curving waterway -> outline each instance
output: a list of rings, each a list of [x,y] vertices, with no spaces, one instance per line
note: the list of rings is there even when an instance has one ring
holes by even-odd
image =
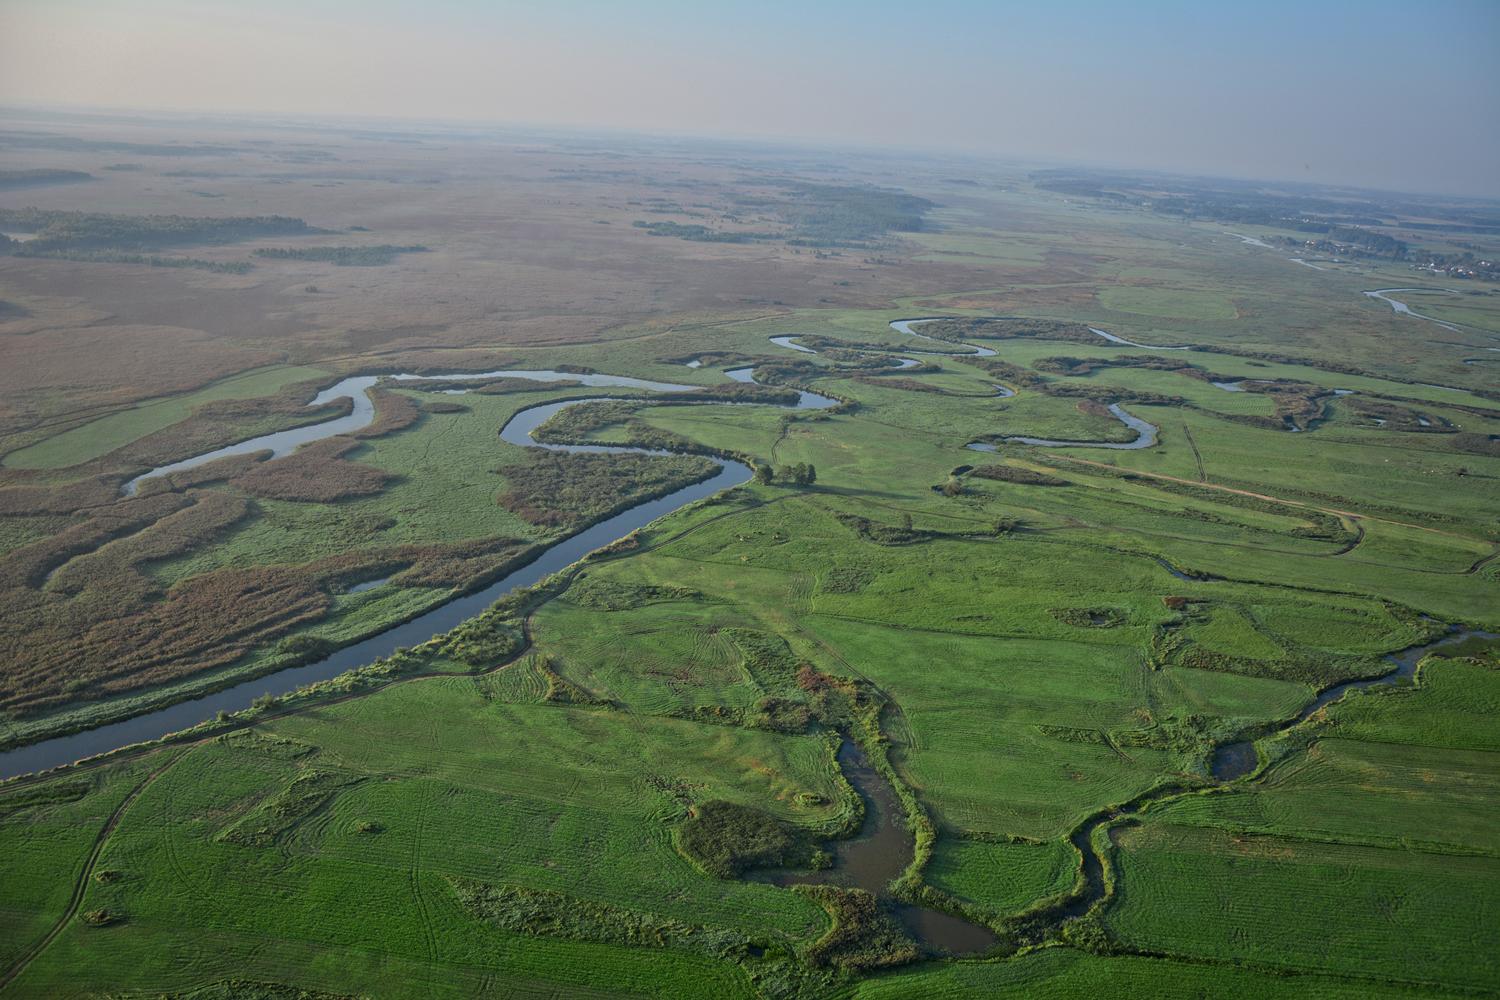
[[[1328,688],[1302,708],[1295,716],[1278,727],[1275,732],[1283,731],[1301,723],[1323,708],[1341,699],[1350,691],[1392,685],[1413,678],[1422,659],[1433,651],[1456,646],[1473,639],[1489,640],[1499,638],[1498,634],[1475,630],[1454,630],[1434,641],[1410,647],[1388,655],[1386,659],[1394,668],[1379,677],[1347,681]],[[1223,745],[1216,750],[1211,763],[1211,771],[1216,780],[1231,781],[1253,772],[1258,762],[1253,740],[1247,740]]]
[[[1425,320],[1433,323],[1451,332],[1461,332],[1457,326],[1448,322],[1417,312],[1401,301],[1390,297],[1389,293],[1420,292],[1440,292],[1446,294],[1458,294],[1449,289],[1439,289],[1408,287],[1401,288],[1389,288],[1365,291],[1365,296],[1384,302],[1391,306],[1395,313]]]
[[[913,329],[914,325],[958,318],[956,317],[928,317],[890,321],[889,326],[897,332],[940,345],[953,346],[952,342],[922,334]],[[963,357],[993,357],[998,353],[990,348],[973,344],[961,344],[957,346],[970,348],[970,352],[956,352],[951,350],[918,352]]]
[[[890,900],[887,890],[890,883],[904,872],[914,856],[914,837],[903,821],[903,810],[893,787],[870,763],[863,751],[846,737],[837,753],[840,769],[860,795],[865,809],[864,820],[856,836],[829,844],[835,861],[832,867],[809,872],[787,871],[752,873],[751,878],[778,885],[823,884],[862,889],[882,898],[905,929],[923,946],[955,955],[969,955],[987,952],[999,942],[991,929],[938,910]]]
[[[1147,350],[1169,350],[1173,351],[1190,350],[1191,346],[1171,346],[1142,344],[1096,328],[1089,327],[1089,331],[1114,344],[1134,347]]]
[[[797,335],[783,335],[769,338],[772,344],[798,352],[815,355],[820,352],[794,341]],[[956,357],[968,357],[991,356],[996,353],[986,348],[980,348],[973,345],[961,345],[973,348],[971,353],[939,352],[912,352],[916,353]],[[892,366],[895,370],[905,370],[920,366],[923,363],[915,358],[895,357]],[[892,322],[892,327],[919,337],[939,343],[948,343],[897,327],[898,323],[910,324],[920,322],[927,322],[931,320],[907,320]],[[997,398],[1006,398],[1015,395],[1015,391],[1007,386],[994,384]],[[735,377],[736,373],[730,372],[730,377]]]
[[[427,375],[404,373],[351,376],[318,393],[307,405],[314,409],[346,398],[352,401],[351,413],[327,421],[260,436],[153,469],[128,481],[121,489],[126,496],[134,496],[145,480],[194,468],[227,457],[270,451],[272,459],[286,456],[303,445],[342,434],[354,433],[371,425],[375,419],[375,407],[369,391],[382,381],[468,381],[513,378],[542,382],[576,381],[586,386],[634,388],[656,392],[690,391],[702,387],[599,374],[577,374],[546,370],[498,370],[489,372]],[[450,392],[460,395],[468,390],[458,389]]]
[[[324,681],[447,631],[480,613],[510,591],[533,584],[590,553],[686,505],[749,481],[752,469],[738,461],[712,457],[719,469],[713,476],[605,519],[544,549],[534,560],[480,591],[455,598],[422,615],[346,647],[317,662],[248,680],[212,693],[73,734],[52,738],[0,753],[0,779],[54,768],[192,727],[223,711],[243,711],[261,694],[281,695],[313,682]],[[133,486],[156,475],[193,467],[229,455],[267,451],[283,455],[299,445],[359,429],[374,420],[374,408],[368,394],[382,376],[356,376],[320,393],[309,405],[321,405],[348,393],[356,405],[349,415],[280,434],[267,435],[155,469],[131,481]],[[618,445],[563,445],[535,442],[531,433],[555,413],[569,406],[599,401],[599,396],[541,404],[519,411],[502,427],[500,438],[512,444],[569,452],[665,454],[659,451]],[[699,390],[703,387],[605,375],[580,375],[551,371],[503,371],[438,376],[394,375],[391,379],[465,381],[506,377],[552,382],[575,379],[587,385],[627,387],[662,393]],[[803,390],[794,409],[822,409],[837,405],[837,400]],[[739,381],[750,381],[747,371],[740,373]],[[367,413],[363,424],[354,421]]]
[[[1035,446],[1056,447],[1084,447],[1117,450],[1135,450],[1147,448],[1156,444],[1159,431],[1158,427],[1125,411],[1120,404],[1109,404],[1108,411],[1127,426],[1137,432],[1137,437],[1129,442],[1115,442],[1049,439],[1021,436],[1006,437],[1005,441]],[[971,442],[966,446],[972,450],[994,453],[999,450],[997,446],[983,442]]]

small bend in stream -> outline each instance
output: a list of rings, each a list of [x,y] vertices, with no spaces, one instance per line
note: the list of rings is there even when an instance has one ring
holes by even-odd
[[[1129,442],[1117,442],[1045,439],[1021,436],[1007,437],[1005,441],[1033,446],[1054,447],[1081,447],[1120,450],[1137,450],[1152,447],[1157,443],[1159,428],[1152,424],[1127,412],[1118,404],[1111,404],[1108,408],[1110,413],[1126,425],[1137,432],[1137,437]],[[965,446],[972,450],[994,453],[1000,451],[996,445],[983,442],[972,442]]]
[[[1364,291],[1365,296],[1384,302],[1391,306],[1394,313],[1401,315],[1406,315],[1433,323],[1451,332],[1461,332],[1456,325],[1415,311],[1402,301],[1390,297],[1390,293],[1415,292],[1440,292],[1446,294],[1459,294],[1450,289],[1409,287],[1400,287]]]
[[[891,900],[886,887],[904,872],[914,856],[914,838],[904,821],[903,809],[896,792],[855,743],[845,737],[837,754],[841,771],[864,800],[865,820],[856,836],[829,844],[835,860],[831,868],[806,872],[786,870],[752,873],[750,878],[782,886],[824,884],[865,890],[882,899],[909,933],[925,948],[957,956],[981,954],[993,948],[1000,939],[988,928],[938,910]]]
[[[1414,678],[1420,661],[1432,651],[1458,645],[1470,639],[1500,639],[1500,634],[1455,628],[1434,641],[1406,648],[1386,656],[1393,669],[1379,677],[1352,680],[1333,685],[1325,690],[1267,736],[1287,730],[1303,722],[1325,707],[1340,700],[1351,691],[1394,685]],[[1253,739],[1224,744],[1216,750],[1211,763],[1211,772],[1216,779],[1225,782],[1236,780],[1252,772],[1259,765]]]
[[[796,342],[797,334],[776,336],[768,339],[778,346],[801,353],[816,355],[818,351]],[[896,357],[892,366],[893,370],[905,370],[919,366],[923,363],[916,358]],[[996,353],[987,349],[975,347],[973,353],[943,353],[939,356],[966,357],[990,356]],[[1016,394],[1014,390],[1004,385],[994,384],[996,398],[1007,398]],[[911,352],[938,356],[941,352]],[[926,320],[911,320],[909,321],[896,321],[907,323],[926,322]],[[696,362],[690,362],[689,366],[696,366]],[[892,328],[896,328],[897,323],[891,323]],[[849,350],[863,350],[856,348],[849,348]],[[729,373],[734,378],[736,373]],[[912,336],[923,336],[913,333]],[[930,340],[935,338],[922,338]]]
[[[1150,790],[1120,805],[1103,809],[1074,830],[1068,840],[1081,856],[1083,891],[1066,899],[1051,912],[1054,921],[1082,916],[1107,897],[1109,891],[1103,876],[1103,862],[1093,843],[1097,831],[1132,819],[1152,804],[1195,789],[1191,784],[1175,784]],[[1266,735],[1284,731],[1304,721],[1320,709],[1336,701],[1352,690],[1392,684],[1413,677],[1421,659],[1433,650],[1458,644],[1472,638],[1493,639],[1500,636],[1480,631],[1455,629],[1437,640],[1402,650],[1386,657],[1396,668],[1381,677],[1340,683],[1321,693],[1294,716]],[[1253,741],[1239,741],[1218,747],[1211,763],[1212,776],[1221,783],[1228,783],[1252,773],[1259,764]]]

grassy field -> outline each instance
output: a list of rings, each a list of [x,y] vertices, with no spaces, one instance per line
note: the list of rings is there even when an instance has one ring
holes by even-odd
[[[252,272],[133,275],[123,263],[0,259],[0,345],[122,327],[91,372],[64,373],[51,355],[0,413],[0,571],[7,740],[21,743],[282,665],[299,649],[332,649],[420,614],[621,506],[702,474],[701,458],[614,456],[572,462],[502,442],[497,432],[523,408],[584,395],[627,400],[590,438],[731,454],[777,474],[668,515],[440,646],[427,644],[314,693],[225,718],[175,743],[0,786],[0,991],[19,996],[1028,996],[1470,996],[1496,992],[1500,676],[1490,646],[1424,662],[1415,682],[1353,693],[1298,726],[1289,724],[1321,690],[1391,670],[1387,656],[1455,627],[1500,630],[1500,402],[1478,356],[1493,335],[1494,288],[1410,300],[1462,332],[1396,314],[1360,293],[1416,280],[1386,260],[1315,271],[1199,224],[1064,201],[1012,171],[943,185],[910,163],[871,164],[868,179],[939,201],[926,230],[817,249],[765,235],[808,223],[784,214],[786,164],[727,163],[658,152],[602,177],[576,151],[449,150],[452,180],[410,186],[412,207],[368,213],[369,179],[325,189],[289,180],[283,210],[381,245],[431,247],[375,269],[263,255]],[[910,867],[876,895],[939,908],[994,930],[1000,944],[981,956],[882,966],[918,951],[847,897],[714,874],[681,838],[685,824],[725,808],[815,849],[858,829],[866,809],[835,756],[844,736],[858,743],[895,794]],[[301,383],[355,372],[567,367],[713,387],[733,368],[839,398],[836,410],[661,401],[630,390],[503,384],[455,397],[410,384],[381,396],[378,426],[311,458],[227,466],[120,499],[119,483],[138,470],[299,419]],[[989,326],[990,358],[895,332],[891,320],[934,314],[1087,324],[1162,350]],[[747,245],[652,235],[633,220],[692,220],[764,204]],[[504,168],[549,197],[502,197],[521,229],[552,238],[499,244],[483,175]],[[124,392],[110,387],[109,360],[143,344],[184,358]],[[168,302],[219,301],[199,340],[139,329],[167,319],[141,288]],[[1228,785],[1212,778],[1216,748],[1255,739],[1261,766]],[[1098,447],[1135,436],[1104,408],[1114,402],[1160,429],[1158,444],[1137,451]],[[430,152],[368,152],[370,172],[405,178]],[[89,295],[64,302],[39,269],[84,269]],[[230,208],[278,190],[250,173],[224,183]],[[784,333],[827,337],[810,356],[768,342]],[[77,197],[116,198],[140,181],[111,176]],[[660,171],[678,171],[695,204],[665,198]],[[143,211],[172,212],[170,195],[138,190]],[[250,245],[203,248],[221,263],[254,253]],[[1005,440],[1021,434],[1078,444],[1034,447]],[[897,373],[879,355],[922,362]]]

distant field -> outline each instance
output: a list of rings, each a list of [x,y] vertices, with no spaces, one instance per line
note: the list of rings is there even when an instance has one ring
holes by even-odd
[[[1229,301],[1214,293],[1192,289],[1116,286],[1103,289],[1099,292],[1099,301],[1105,308],[1120,312],[1151,316],[1205,321],[1234,320],[1237,311]]]

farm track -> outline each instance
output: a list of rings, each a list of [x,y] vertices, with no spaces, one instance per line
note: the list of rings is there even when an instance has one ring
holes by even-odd
[[[186,754],[182,753],[172,755],[146,776],[125,796],[101,828],[78,876],[67,907],[52,928],[34,945],[19,957],[0,979],[0,991],[7,989],[25,970],[67,927],[76,914],[85,896],[97,862],[110,837],[129,808],[150,785]]]
[[[1182,427],[1184,435],[1193,455],[1200,483],[1207,483],[1208,481],[1202,457],[1198,447],[1185,420]]]
[[[1248,490],[1157,473],[1135,470],[1130,470],[1133,475],[1206,488],[1218,491],[1307,509],[1354,519],[1363,519],[1400,526],[1470,541],[1477,540],[1470,536],[1409,522],[1336,508],[1321,506],[1310,502],[1294,500]],[[1046,457],[1059,462],[1080,464],[1108,470],[1113,473],[1120,472],[1119,467],[1105,463],[1051,453]]]
[[[429,800],[432,790],[428,788],[422,788],[417,797],[417,810],[414,835],[412,841],[408,879],[414,900],[420,915],[428,962],[427,967],[428,987],[434,986],[432,976],[436,968],[438,952],[438,943],[431,912],[423,892],[422,879],[422,848],[430,805]]]

